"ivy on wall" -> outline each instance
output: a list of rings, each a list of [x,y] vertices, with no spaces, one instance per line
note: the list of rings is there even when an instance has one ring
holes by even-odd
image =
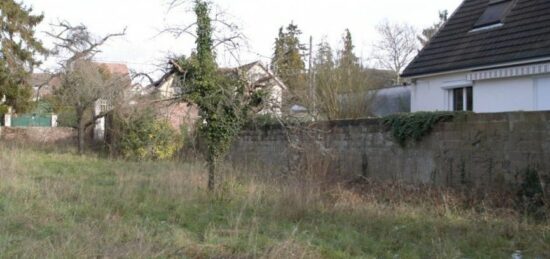
[[[383,118],[383,124],[391,131],[394,138],[401,146],[405,147],[410,140],[418,141],[431,132],[436,124],[453,120],[458,113],[450,112],[419,112],[413,113],[391,115]]]

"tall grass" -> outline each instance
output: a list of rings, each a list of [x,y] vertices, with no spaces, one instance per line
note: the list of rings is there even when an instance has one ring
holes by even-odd
[[[326,180],[322,168],[304,167],[309,172],[278,177],[258,172],[242,172],[228,168],[224,170],[223,182],[216,193],[210,195],[206,190],[205,168],[198,163],[154,162],[129,162],[13,148],[0,150],[0,258],[24,257],[29,258],[121,258],[179,257],[200,258],[464,258],[508,258],[518,251],[529,257],[550,257],[550,224],[543,222],[536,223],[510,211],[472,209],[463,207],[459,196],[442,190],[424,190],[393,184],[370,183],[357,185],[339,184]]]

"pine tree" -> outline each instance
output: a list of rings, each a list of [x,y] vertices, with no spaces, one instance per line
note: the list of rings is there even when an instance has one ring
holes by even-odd
[[[369,116],[369,105],[370,99],[367,94],[370,87],[368,75],[361,65],[354,51],[353,39],[350,31],[346,30],[342,39],[343,47],[338,52],[338,56],[335,60],[331,46],[324,39],[318,46],[317,54],[315,60],[315,80],[317,99],[317,105],[320,111],[326,118],[331,120],[338,119],[347,119]]]
[[[343,43],[343,48],[339,51],[338,64],[338,71],[340,79],[341,87],[344,91],[349,92],[355,92],[362,89],[364,83],[364,79],[361,66],[359,62],[359,59],[354,52],[355,45],[354,47],[352,36],[350,31],[347,28],[342,39]]]
[[[330,69],[334,68],[335,65],[333,51],[330,45],[326,40],[327,39],[323,39],[318,45],[318,48],[316,56],[314,60],[315,69],[318,70],[323,70]]]
[[[272,63],[272,68],[278,77],[279,76],[287,86],[292,93],[299,98],[304,92],[306,89],[305,61],[304,63],[302,52],[306,50],[305,46],[300,43],[299,37],[302,33],[296,24],[291,23],[286,27],[286,31],[281,27],[279,30],[279,34],[275,41],[275,48]]]
[[[35,38],[35,28],[43,19],[43,15],[32,15],[32,8],[28,8],[12,0],[2,0],[0,3],[0,99],[6,97],[6,102],[0,106],[0,113],[5,112],[6,106],[10,106],[14,108],[19,112],[23,112],[29,109],[32,95],[32,88],[29,83],[28,79],[33,68],[41,63],[34,57],[38,54],[46,54],[47,52],[40,41]]]
[[[354,50],[355,46],[353,44],[352,36],[350,31],[346,28],[345,33],[343,39],[343,44],[344,44],[343,48],[340,52],[339,58],[339,62],[338,62],[340,67],[346,67],[348,68],[360,65],[358,64],[359,58],[355,55]]]

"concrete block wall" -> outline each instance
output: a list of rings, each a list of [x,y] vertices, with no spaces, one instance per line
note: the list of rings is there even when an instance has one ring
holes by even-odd
[[[342,177],[351,179],[361,176],[382,180],[395,180],[415,184],[427,184],[439,186],[462,187],[481,189],[499,188],[498,189],[512,188],[522,181],[522,173],[528,168],[536,169],[550,186],[550,112],[519,112],[515,113],[485,114],[466,115],[451,122],[437,124],[433,132],[420,141],[410,143],[404,148],[395,142],[390,132],[384,127],[379,119],[325,122],[308,125],[306,132],[289,130],[279,126],[269,126],[245,130],[234,144],[228,157],[238,166],[252,166],[276,172],[295,171],[315,153],[322,154],[322,160],[331,160],[330,173]]]

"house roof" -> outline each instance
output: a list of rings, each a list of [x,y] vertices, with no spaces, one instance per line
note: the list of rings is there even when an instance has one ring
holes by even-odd
[[[462,4],[441,29],[403,72],[402,77],[409,77],[479,67],[550,57],[550,0],[514,0],[510,10],[503,20],[503,25],[483,30],[473,30],[474,26],[489,5],[492,0],[464,0]]]
[[[126,64],[112,63],[95,63],[97,64],[104,67],[112,74],[114,74],[124,76],[129,76],[130,73],[129,70],[128,66]]]

